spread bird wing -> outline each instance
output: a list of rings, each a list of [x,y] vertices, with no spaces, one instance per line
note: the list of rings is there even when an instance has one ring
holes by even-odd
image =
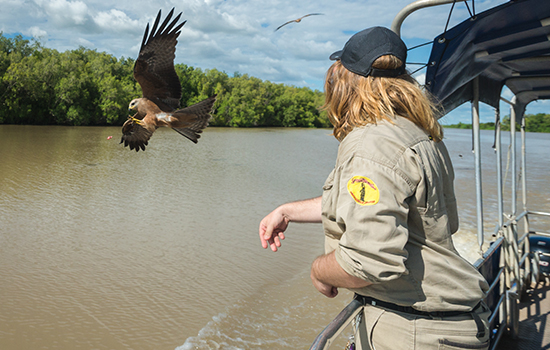
[[[187,22],[178,23],[182,13],[179,14],[170,22],[175,9],[172,9],[160,26],[161,12],[160,10],[149,34],[149,24],[147,24],[143,38],[139,54],[134,66],[134,76],[142,88],[143,96],[155,102],[161,109],[169,111],[179,108],[182,94],[180,81],[174,67],[175,50],[181,27]]]
[[[303,18],[315,15],[324,15],[321,13],[312,13],[305,15],[299,19],[303,19]]]
[[[175,123],[171,125],[173,129],[195,143],[197,143],[204,128],[206,128],[211,117],[211,113],[213,105],[216,99],[216,95],[215,95],[196,104],[174,112],[173,116],[179,119],[181,124],[179,125]]]
[[[274,30],[276,31],[278,30],[286,25],[287,25],[296,21],[297,20],[293,20],[289,21],[281,25]]]
[[[128,145],[131,150],[135,149],[137,153],[140,149],[144,151],[147,144],[148,146],[148,141],[156,129],[156,125],[152,123],[149,123],[149,118],[146,116],[143,120],[139,120],[132,117],[129,117],[127,121],[123,124],[122,131],[123,135],[122,135],[120,143],[124,143],[125,148]]]
[[[299,23],[303,18],[315,15],[324,15],[321,13],[312,13],[305,15],[297,19],[289,21],[281,25],[274,30],[276,31],[283,27],[284,26],[294,22]]]

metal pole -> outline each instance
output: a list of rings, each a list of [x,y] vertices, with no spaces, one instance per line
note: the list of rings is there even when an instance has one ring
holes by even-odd
[[[525,115],[523,110],[521,117],[521,171],[522,193],[522,197],[523,211],[527,212],[527,208],[526,167],[526,145],[525,122]],[[524,276],[527,281],[524,281],[524,283],[530,283],[534,278],[532,272],[531,259],[528,257],[525,262],[525,272]],[[531,251],[529,239],[529,236],[527,235],[523,242],[523,254],[528,253],[529,255]],[[528,214],[523,218],[523,234],[528,234],[530,230],[529,223],[529,219]]]
[[[511,158],[512,175],[511,180],[511,192],[512,196],[511,201],[511,215],[514,216],[516,215],[517,207],[516,178],[517,173],[516,168],[516,114],[514,106],[516,101],[516,95],[512,99],[512,104],[510,112],[510,136]]]
[[[503,223],[503,198],[502,175],[502,159],[501,136],[500,109],[498,107],[495,111],[495,126],[496,130],[495,139],[495,144],[497,172],[497,196],[498,204],[497,202],[498,210],[498,217],[499,229],[502,229]]]
[[[523,113],[521,120],[521,140],[522,144],[521,149],[521,159],[522,167],[521,171],[522,185],[522,197],[523,211],[527,211],[527,203],[526,169],[526,145],[525,122],[525,116]]]
[[[412,13],[418,10],[423,8],[436,6],[446,4],[452,3],[456,1],[459,2],[464,2],[468,0],[418,0],[406,6],[395,16],[391,26],[391,30],[400,35],[401,28],[402,24],[407,17]]]
[[[477,76],[473,81],[472,119],[474,147],[475,175],[476,185],[476,197],[477,219],[477,226],[478,244],[481,252],[484,241],[483,224],[483,209],[482,198],[481,165],[480,129],[479,124],[480,123],[479,116],[479,79]]]

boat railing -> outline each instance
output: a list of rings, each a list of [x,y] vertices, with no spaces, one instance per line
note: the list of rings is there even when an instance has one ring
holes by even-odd
[[[473,264],[485,278],[489,284],[489,289],[486,294],[484,301],[491,311],[489,319],[489,328],[491,331],[490,345],[492,350],[505,331],[509,322],[509,315],[508,302],[509,298],[514,296],[506,293],[506,274],[504,260],[504,254],[502,254],[502,248],[505,241],[505,237],[500,237],[494,242],[478,261]]]
[[[535,283],[539,279],[538,266],[534,261],[535,257],[530,246],[529,236],[536,235],[550,238],[550,232],[534,231],[530,228],[529,219],[529,215],[550,217],[550,213],[526,210],[517,216],[509,219],[499,230],[499,235],[505,238],[505,263],[507,276],[507,287],[511,289],[517,286],[517,291],[520,296],[529,287],[531,283]],[[520,224],[522,224],[521,236],[519,232]]]
[[[361,313],[363,309],[362,303],[358,300],[354,299],[341,311],[333,321],[329,323],[327,327],[318,335],[309,350],[322,350],[329,349],[336,339],[352,322],[356,323],[358,317],[361,317]]]
[[[506,325],[513,339],[517,338],[519,333],[519,301],[527,290],[536,284],[541,278],[541,272],[539,267],[541,256],[550,256],[550,254],[543,252],[539,252],[535,253],[530,245],[530,237],[539,236],[550,237],[550,232],[534,231],[530,228],[529,216],[541,216],[550,217],[550,213],[526,210],[516,216],[511,216],[508,220],[499,230],[499,234],[503,239],[503,249],[504,285],[506,289]]]

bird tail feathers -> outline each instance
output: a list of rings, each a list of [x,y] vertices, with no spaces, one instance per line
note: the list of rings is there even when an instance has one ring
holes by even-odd
[[[172,112],[172,117],[176,118],[179,122],[172,122],[171,125],[173,129],[193,142],[197,143],[204,128],[206,128],[211,117],[211,113],[213,105],[216,99],[216,95],[208,98],[191,106]]]

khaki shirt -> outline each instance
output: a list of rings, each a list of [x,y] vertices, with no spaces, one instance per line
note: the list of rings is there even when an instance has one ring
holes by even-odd
[[[325,182],[322,201],[323,225],[326,237],[326,254],[335,250],[336,260],[348,274],[374,283],[353,292],[399,305],[410,306],[423,311],[469,311],[481,300],[488,288],[488,284],[473,266],[459,255],[453,244],[451,235],[458,230],[458,216],[453,186],[454,174],[450,159],[443,142],[436,143],[420,128],[406,118],[396,117],[393,124],[386,121],[357,128],[350,132],[340,144],[335,168]]]

